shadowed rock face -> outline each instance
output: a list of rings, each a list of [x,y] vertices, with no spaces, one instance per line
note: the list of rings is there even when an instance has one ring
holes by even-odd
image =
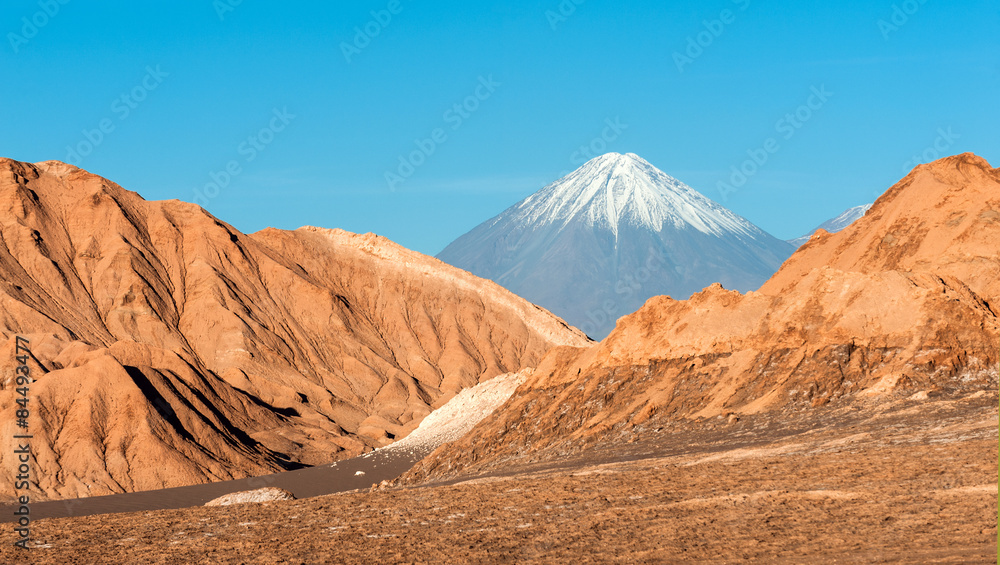
[[[409,433],[425,415],[464,388],[497,375],[534,366],[552,345],[586,345],[586,338],[554,316],[495,285],[376,236],[310,228],[245,235],[196,206],[178,201],[149,202],[105,179],[59,162],[30,164],[0,158],[0,371],[0,421],[7,436],[15,433],[14,334],[31,339],[31,396],[35,491],[55,498],[158,488],[255,475],[350,457]],[[0,488],[10,497],[16,459],[6,452],[0,453]]]
[[[652,426],[669,426],[670,421],[782,409],[808,409],[835,401],[874,399],[900,389],[995,388],[997,379],[1000,287],[1000,171],[968,153],[919,167],[884,194],[865,216],[838,234],[819,234],[801,248],[760,291],[743,294],[713,286],[683,302],[655,296],[638,312],[622,318],[607,340],[587,348],[555,348],[509,401],[459,442],[443,446],[411,471],[407,481],[494,469],[515,461],[546,459],[591,443],[626,439]]]

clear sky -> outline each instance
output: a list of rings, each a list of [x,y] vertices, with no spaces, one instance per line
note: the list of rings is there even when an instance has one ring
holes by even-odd
[[[0,155],[26,161],[70,160],[149,198],[195,201],[243,231],[313,225],[382,234],[416,250],[434,255],[455,238],[580,164],[590,151],[633,152],[783,239],[798,236],[850,206],[869,202],[906,173],[914,161],[972,150],[1000,167],[1000,1],[905,0],[824,2],[733,0],[622,3],[603,0],[553,0],[537,2],[419,2],[404,0],[341,2],[281,2],[225,0],[157,1],[7,0],[0,8],[0,77]]]

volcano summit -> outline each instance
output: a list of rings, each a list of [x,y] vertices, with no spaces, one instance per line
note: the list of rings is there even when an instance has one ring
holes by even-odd
[[[494,281],[525,298],[551,310],[595,338],[604,338],[614,327],[616,318],[637,310],[650,297],[664,294],[682,300],[716,282],[727,288],[743,291],[755,290],[774,273],[795,249],[635,155],[611,153],[590,160],[576,171],[547,186],[456,240],[437,256],[444,261]]]

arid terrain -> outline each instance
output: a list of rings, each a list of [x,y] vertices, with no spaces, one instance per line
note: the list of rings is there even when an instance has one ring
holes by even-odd
[[[177,453],[171,468],[190,483],[209,481],[213,468],[252,474],[246,460],[274,465],[284,444],[303,466],[311,449],[355,440],[357,450],[326,451],[343,457],[380,446],[403,457],[377,473],[365,457],[347,460],[337,474],[319,464],[263,485],[310,493],[297,500],[61,518],[37,517],[29,554],[4,544],[0,563],[462,563],[466,562],[839,563],[993,563],[997,549],[998,369],[1000,362],[1000,171],[973,154],[962,154],[917,167],[876,201],[867,214],[839,233],[816,232],[760,290],[744,294],[713,285],[683,301],[655,296],[596,344],[557,318],[493,285],[378,238],[314,229],[241,235],[186,204],[148,203],[106,187],[92,201],[115,195],[152,219],[119,205],[125,230],[181,216],[208,231],[227,230],[212,245],[164,253],[159,245],[130,250],[132,293],[119,283],[87,287],[81,266],[56,295],[33,295],[18,283],[6,290],[4,327],[13,335],[37,321],[53,333],[35,338],[42,406],[76,405],[76,421],[42,410],[38,487],[45,493],[79,490],[79,472],[115,479],[121,454],[132,453],[125,475],[162,483],[159,454]],[[73,179],[102,186],[99,177],[51,165],[7,164],[16,172],[8,187],[31,212],[2,229],[3,241],[28,238],[38,244],[17,263],[45,270],[77,251],[64,215],[50,244],[24,230],[58,207],[33,205],[32,173],[41,184]],[[233,492],[213,483],[184,491],[193,505]],[[171,280],[194,289],[181,292],[147,274],[154,248]],[[83,290],[97,298],[81,319],[59,310]],[[159,313],[150,325],[122,324],[120,316],[149,321],[121,300]],[[183,410],[151,412],[166,397]],[[61,329],[45,321],[62,312],[69,325]],[[140,445],[158,447],[139,458]]]
[[[194,205],[177,201],[148,201],[108,180],[60,162],[27,163],[0,158],[0,372],[0,428],[13,432],[15,420],[14,360],[15,334],[31,341],[33,454],[41,472],[32,477],[34,493],[53,499],[137,491],[248,477],[353,457],[408,434],[423,417],[465,388],[503,373],[531,367],[554,345],[585,345],[589,340],[558,318],[494,284],[376,236],[313,228],[243,234]],[[12,499],[15,457],[3,450],[0,457],[0,501]]]
[[[26,551],[0,543],[0,563],[72,564],[107,563],[137,564],[510,563],[537,562],[570,563],[993,563],[996,558],[997,521],[997,399],[995,391],[948,395],[899,395],[866,405],[833,403],[813,411],[770,413],[731,420],[720,417],[645,433],[633,442],[601,444],[577,456],[476,476],[461,476],[447,483],[332,495],[294,501],[35,521],[36,548]]]
[[[588,347],[559,347],[551,351],[509,401],[460,440],[443,446],[408,473],[407,481],[447,478],[461,472],[487,472],[523,462],[558,458],[601,442],[700,418],[743,416],[785,409],[807,411],[834,401],[863,402],[896,391],[971,389],[993,390],[996,386],[1000,333],[1000,287],[992,273],[1000,269],[1000,172],[975,155],[963,154],[918,167],[878,199],[866,215],[838,234],[819,234],[800,248],[759,291],[743,294],[714,285],[684,301],[654,296],[638,312],[622,317],[608,338]]]

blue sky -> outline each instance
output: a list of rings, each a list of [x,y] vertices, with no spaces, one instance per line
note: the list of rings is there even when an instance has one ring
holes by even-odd
[[[71,160],[151,199],[195,200],[242,231],[315,225],[382,234],[419,251],[434,255],[453,239],[575,167],[592,151],[634,152],[781,238],[798,236],[850,206],[870,202],[918,161],[971,150],[1000,165],[1000,38],[1000,2],[938,0],[815,2],[736,0],[616,3],[603,0],[520,2],[279,2],[220,0],[87,3],[79,0],[10,1],[0,6],[0,67],[5,81],[0,100],[0,155],[26,161]]]

